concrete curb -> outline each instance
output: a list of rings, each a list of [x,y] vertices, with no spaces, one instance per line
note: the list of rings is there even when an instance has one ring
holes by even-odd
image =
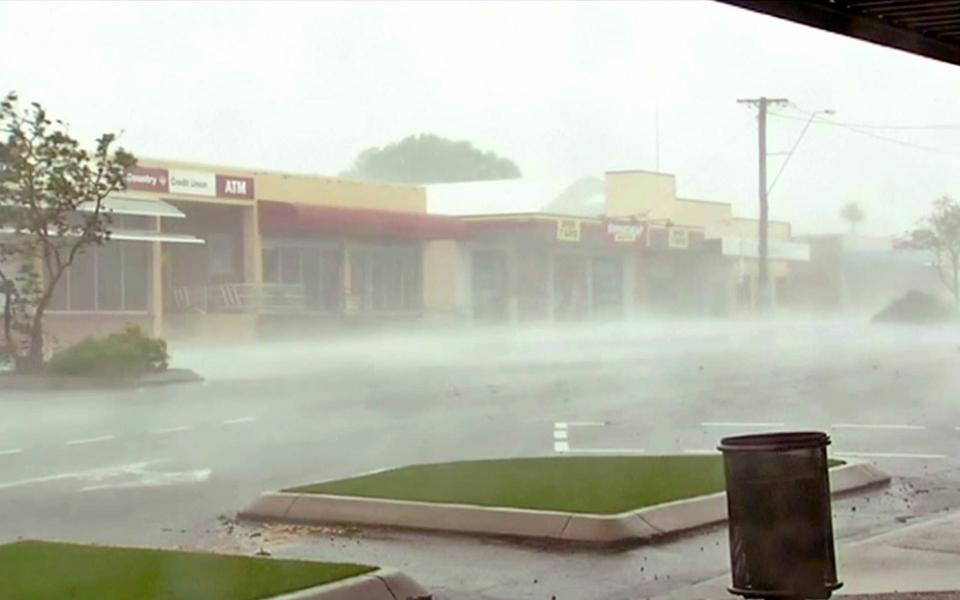
[[[379,569],[371,573],[354,577],[333,583],[272,597],[264,600],[417,600],[430,598],[430,594],[412,579],[403,573],[394,569]]]
[[[269,492],[263,494],[250,506],[238,514],[238,518],[261,521],[283,521],[320,524],[337,523],[419,529],[459,533],[545,539],[595,544],[611,544],[641,541],[726,521],[726,497],[724,492],[657,505],[617,514],[601,515],[450,504],[416,502],[334,495]],[[834,495],[889,482],[890,477],[864,460],[851,460],[844,465],[830,470],[831,490]]]
[[[204,378],[192,370],[177,368],[158,373],[148,373],[136,378],[105,379],[89,377],[71,376],[55,376],[43,374],[25,374],[10,372],[0,372],[0,390],[27,391],[49,391],[131,389],[203,382]]]

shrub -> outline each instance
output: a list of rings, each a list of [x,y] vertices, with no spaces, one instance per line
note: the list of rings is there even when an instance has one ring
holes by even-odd
[[[140,376],[146,373],[167,370],[169,358],[165,340],[147,337],[138,326],[128,325],[124,330],[101,338],[88,338],[53,355],[47,366],[48,372],[55,375],[96,377],[113,379]]]
[[[893,301],[873,317],[873,322],[926,323],[944,322],[950,320],[954,317],[953,309],[933,295],[917,291],[909,291],[906,295]]]

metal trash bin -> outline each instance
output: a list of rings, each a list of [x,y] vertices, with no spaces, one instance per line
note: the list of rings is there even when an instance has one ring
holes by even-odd
[[[719,447],[724,456],[728,510],[732,581],[729,591],[747,598],[797,598],[826,599],[842,585],[837,579],[826,450],[830,437],[823,432],[789,432],[724,437]]]

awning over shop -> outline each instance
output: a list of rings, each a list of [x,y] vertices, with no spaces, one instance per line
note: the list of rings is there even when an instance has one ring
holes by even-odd
[[[145,216],[167,218],[185,218],[185,214],[176,207],[168,203],[155,199],[112,196],[104,199],[100,210],[118,215]],[[95,206],[89,204],[79,207],[83,212],[94,212]]]
[[[809,244],[773,239],[769,239],[768,244],[768,259],[773,260],[798,261],[810,261],[810,248]],[[755,238],[748,238],[733,236],[728,236],[715,240],[708,240],[715,243],[719,242],[721,254],[726,256],[755,259],[759,257],[759,241]]]
[[[325,206],[298,205],[274,202],[260,202],[260,231],[268,235],[288,235],[326,233],[339,234],[389,236],[410,239],[449,239],[462,237],[463,225],[460,219],[450,216]]]
[[[204,240],[193,235],[153,231],[147,230],[118,230],[110,232],[110,240],[126,241],[155,242],[185,244],[205,244]]]
[[[192,244],[204,244],[205,241],[192,235],[161,232],[148,230],[110,230],[110,240],[123,241],[154,242]],[[0,227],[0,235],[15,235],[15,229],[8,226]],[[50,236],[55,236],[58,234],[53,230],[48,230]]]

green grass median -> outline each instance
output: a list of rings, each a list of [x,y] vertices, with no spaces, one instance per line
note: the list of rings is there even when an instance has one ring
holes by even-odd
[[[25,541],[0,546],[0,597],[8,600],[257,600],[337,581],[373,571],[374,567],[361,565],[284,560],[176,551],[106,547],[72,544]]]
[[[657,456],[621,457],[563,457],[471,461],[410,466],[358,477],[283,490],[289,492],[343,495],[387,499],[599,514],[612,514],[685,498],[724,491],[723,463],[721,456]]]
[[[719,455],[682,455],[678,456],[637,456],[583,457],[577,456],[469,461],[409,466],[358,477],[290,488],[284,492],[351,496],[384,499],[556,511],[590,514],[613,514],[664,503],[724,491],[725,483],[723,460]],[[843,461],[831,461],[832,467]]]

